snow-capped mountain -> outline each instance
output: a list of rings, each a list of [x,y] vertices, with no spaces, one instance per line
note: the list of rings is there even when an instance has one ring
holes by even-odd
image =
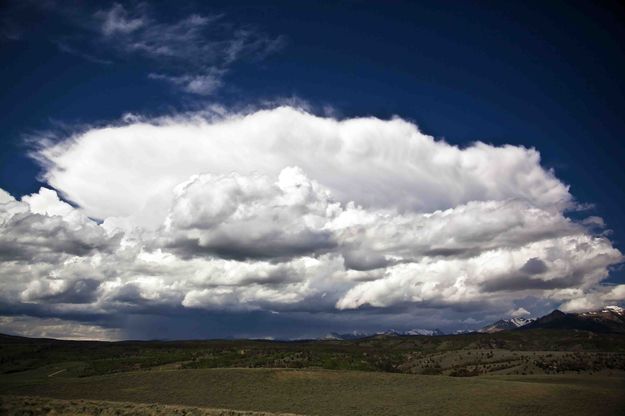
[[[500,320],[494,323],[484,327],[477,331],[483,333],[492,333],[509,330],[516,329],[522,327],[531,323],[536,320],[533,318],[528,319],[520,317],[515,318]]]
[[[353,331],[350,333],[340,333],[332,332],[326,335],[323,339],[330,340],[345,340],[365,338],[370,336],[373,334],[362,332],[357,331]]]
[[[621,317],[625,317],[625,308],[620,307],[615,305],[609,305],[600,310],[583,313],[581,314],[589,314],[600,315],[609,316],[616,315]]]
[[[444,335],[444,333],[438,329],[431,330],[425,329],[412,329],[399,334],[402,335],[414,335],[433,336]]]
[[[625,333],[625,308],[614,305],[610,305],[598,310],[578,313],[567,313],[557,310],[539,318],[525,318],[519,317],[500,320],[475,331],[481,333],[494,333],[513,330],[546,329],[568,329],[598,332],[610,332]],[[344,340],[358,339],[375,336],[434,336],[445,335],[442,331],[435,329],[424,329],[416,328],[411,330],[400,331],[392,329],[378,332],[366,332],[354,331],[350,333],[330,333],[323,339]],[[471,332],[467,330],[458,330],[454,334],[461,334]]]
[[[525,326],[528,329],[542,328],[559,329],[570,329],[583,330],[595,332],[612,332],[625,333],[625,309],[618,306],[607,306],[599,310],[576,313],[565,313],[557,310],[548,315],[540,318],[530,325]]]
[[[419,336],[417,335],[426,336],[433,336],[444,335],[444,333],[438,329],[431,330],[427,329],[412,329],[405,331],[399,331],[393,329],[385,331],[376,333],[375,335],[401,336]]]
[[[438,329],[412,329],[405,331],[399,331],[392,329],[388,330],[372,333],[368,333],[356,331],[349,333],[331,333],[325,336],[323,339],[346,340],[364,338],[377,335],[390,336],[433,336],[444,335],[444,333]]]
[[[510,330],[551,329],[564,329],[583,330],[595,332],[612,332],[625,333],[625,308],[613,305],[598,310],[576,313],[566,313],[559,310],[555,310],[549,314],[536,319],[515,318],[498,321],[479,330],[478,332],[485,333],[491,333]]]

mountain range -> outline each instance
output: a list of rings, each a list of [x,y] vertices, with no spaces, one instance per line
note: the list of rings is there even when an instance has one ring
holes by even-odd
[[[618,306],[607,306],[599,310],[576,313],[566,313],[559,310],[555,310],[549,314],[535,319],[516,318],[505,320],[500,320],[490,325],[481,328],[478,332],[489,333],[511,330],[546,329],[565,329],[582,330],[594,332],[615,333],[625,333],[625,309]]]
[[[369,337],[382,335],[383,336],[414,336],[418,335],[425,336],[431,336],[444,335],[444,333],[438,329],[412,329],[405,331],[399,331],[391,329],[392,330],[381,331],[372,333],[355,331],[348,333],[339,333],[333,332],[325,336],[324,339],[337,340],[345,340],[365,338]]]
[[[584,330],[593,332],[616,333],[625,333],[625,309],[617,306],[607,306],[599,310],[577,313],[567,313],[557,310],[521,327],[521,329],[567,329]]]
[[[567,313],[557,310],[538,318],[529,318],[517,317],[509,319],[501,319],[476,331],[456,331],[456,334],[473,332],[484,333],[495,333],[505,331],[536,329],[568,329],[607,333],[625,333],[625,308],[617,306],[607,306],[599,310],[576,313]],[[325,336],[324,339],[335,340],[349,340],[365,338],[375,336],[437,336],[446,334],[438,329],[413,329],[405,331],[391,330],[376,332],[363,332],[355,331],[348,333],[339,333],[333,332]]]

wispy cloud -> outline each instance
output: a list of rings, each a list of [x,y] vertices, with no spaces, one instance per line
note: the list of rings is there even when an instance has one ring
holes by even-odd
[[[168,82],[185,92],[200,95],[209,95],[216,91],[223,83],[222,79],[229,68],[242,59],[260,59],[280,49],[285,43],[282,36],[271,37],[254,29],[245,27],[237,27],[227,22],[223,14],[203,15],[194,13],[175,21],[164,21],[155,17],[146,5],[141,4],[133,8],[127,8],[120,4],[114,4],[111,8],[96,11],[93,16],[96,24],[98,40],[110,48],[125,55],[140,57],[151,61],[163,70],[158,73],[150,72],[149,78]]]
[[[115,4],[109,11],[98,11],[95,16],[103,20],[102,29],[103,35],[110,36],[117,34],[117,33],[128,34],[136,30],[146,23],[142,17],[133,18],[129,17],[125,8],[119,4]]]
[[[57,47],[61,51],[73,55],[78,56],[88,61],[99,64],[109,65],[113,63],[113,61],[106,59],[100,58],[94,55],[87,53],[81,51],[74,48],[67,43],[63,41],[52,41]]]
[[[172,76],[161,74],[151,73],[148,75],[150,79],[160,80],[169,82],[176,86],[180,87],[183,91],[199,95],[212,95],[222,84],[222,78],[224,71],[211,70],[211,73],[205,74],[200,74]]]
[[[224,85],[224,77],[240,62],[246,60],[260,60],[280,50],[285,44],[284,36],[271,36],[251,26],[234,24],[222,13],[193,12],[175,17],[165,15],[158,7],[144,3],[110,3],[97,9],[86,5],[70,6],[52,1],[42,2],[23,2],[12,2],[6,16],[0,16],[0,39],[5,40],[19,40],[28,35],[28,30],[20,19],[27,11],[56,16],[63,29],[58,33],[51,33],[49,39],[61,52],[74,55],[96,64],[111,64],[121,61],[132,61],[149,68],[145,72],[150,79],[168,83],[186,93],[205,96],[213,94]]]
[[[7,18],[2,18],[0,21],[0,40],[6,40],[13,41],[21,39],[22,35],[22,31],[20,27],[17,26],[14,22]]]

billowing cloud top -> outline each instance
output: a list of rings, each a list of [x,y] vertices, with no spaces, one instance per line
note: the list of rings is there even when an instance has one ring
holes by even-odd
[[[624,299],[624,288],[602,286],[611,266],[622,261],[622,256],[605,236],[595,233],[601,219],[577,222],[565,216],[576,204],[567,186],[542,167],[538,151],[517,146],[496,147],[479,142],[463,149],[422,134],[414,124],[401,119],[358,118],[342,120],[320,117],[287,106],[241,115],[176,117],[94,128],[57,143],[43,144],[36,156],[45,168],[44,178],[50,186],[18,201],[4,192],[0,196],[1,291],[4,304],[59,318],[93,314],[104,317],[122,313],[163,313],[175,310],[250,311],[339,314],[346,311],[375,309],[395,313],[403,308],[472,308],[479,311],[526,311],[523,299],[537,299],[570,309]],[[57,192],[74,205],[60,201]]]
[[[171,189],[198,173],[249,175],[259,173],[275,178],[285,167],[296,166],[328,189],[339,202],[352,202],[368,208],[385,208],[423,212],[451,208],[473,201],[521,199],[541,208],[562,209],[572,201],[568,189],[553,174],[541,168],[539,154],[534,150],[515,146],[495,147],[479,142],[464,150],[420,133],[415,125],[398,118],[388,121],[371,118],[359,118],[340,121],[319,117],[288,107],[224,119],[216,122],[203,119],[161,120],[158,124],[140,123],[125,126],[96,129],[41,151],[40,155],[48,162],[47,181],[77,203],[91,216],[99,218],[136,215],[148,208],[153,213],[155,201],[163,211],[170,205]]]

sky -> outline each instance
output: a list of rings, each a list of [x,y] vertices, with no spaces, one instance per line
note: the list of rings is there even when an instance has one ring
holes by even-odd
[[[625,128],[625,7],[617,2],[417,2],[319,1],[104,2],[7,0],[0,9],[0,333],[75,339],[310,338],[338,332],[422,329],[473,330],[500,318],[540,316],[556,308],[571,312],[625,304],[624,134]]]

